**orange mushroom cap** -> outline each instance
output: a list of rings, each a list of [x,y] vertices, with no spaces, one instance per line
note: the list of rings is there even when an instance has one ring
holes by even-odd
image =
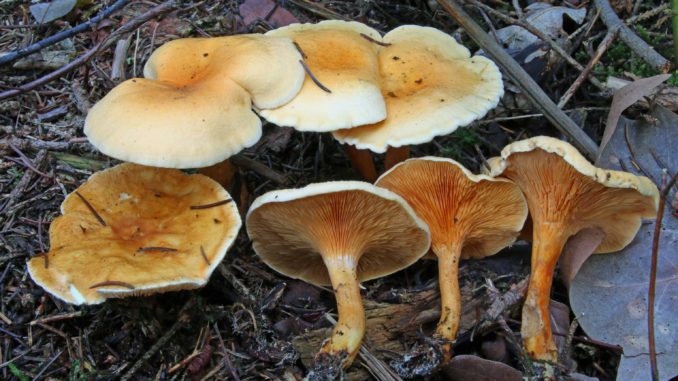
[[[441,291],[441,316],[436,335],[448,343],[442,347],[447,360],[451,355],[451,343],[455,338],[461,315],[461,298],[458,281],[458,265],[461,258],[481,258],[495,253],[514,242],[527,216],[527,205],[520,189],[511,180],[497,179],[482,175],[475,175],[454,160],[435,157],[425,157],[403,161],[377,179],[376,185],[390,190],[402,196],[428,225],[431,231],[431,247],[439,262],[439,284]]]
[[[54,220],[50,227],[50,251],[46,254],[47,258],[35,257],[28,262],[29,274],[36,283],[60,299],[73,304],[97,304],[109,297],[120,297],[202,287],[234,241],[241,226],[241,221],[236,205],[231,201],[230,196],[219,184],[202,175],[186,175],[177,170],[154,168],[125,163],[97,173],[66,198],[61,207],[62,215]]]
[[[323,132],[352,127],[380,121],[386,117],[386,110],[380,88],[378,76],[379,68],[377,57],[379,46],[366,38],[378,41],[382,38],[377,31],[361,23],[331,20],[313,24],[294,24],[268,32],[266,36],[282,36],[292,38],[305,54],[304,60],[310,71],[330,92],[323,90],[307,76],[301,90],[291,102],[277,108],[260,111],[260,115],[270,122],[283,126],[289,126],[301,131],[310,131]]]

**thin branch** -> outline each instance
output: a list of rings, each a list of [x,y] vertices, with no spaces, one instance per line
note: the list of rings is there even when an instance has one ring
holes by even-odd
[[[113,286],[119,286],[134,290],[135,288],[132,284],[125,282],[111,280],[113,281],[106,281],[94,284],[89,287],[91,289],[102,287]]]
[[[648,338],[650,355],[651,371],[652,380],[655,381],[659,380],[654,328],[654,310],[657,269],[658,255],[665,205],[671,189],[678,179],[678,173],[676,173],[668,183],[664,183],[661,190],[653,237],[650,281],[648,293]]]
[[[541,40],[548,44],[551,49],[557,53],[569,64],[581,72],[585,69],[580,63],[575,60],[559,45],[542,31],[526,21],[512,18],[476,0],[463,0],[485,11],[509,24],[520,26],[539,38]],[[604,84],[599,81],[594,77],[589,77],[588,80],[594,85],[600,89],[605,89]]]
[[[149,20],[174,9],[176,5],[174,0],[169,0],[132,19],[117,30],[112,33],[104,40],[75,60],[48,74],[29,83],[22,85],[17,88],[0,93],[0,100],[10,98],[31,90],[55,80],[81,66],[86,63],[101,51],[113,44],[122,35],[133,31]]]
[[[46,38],[38,42],[10,53],[4,55],[0,57],[0,66],[4,65],[19,59],[36,52],[44,48],[55,44],[65,39],[87,30],[91,28],[102,20],[123,7],[130,1],[128,0],[119,0],[109,7],[105,9],[98,15],[92,18],[86,22]]]
[[[616,28],[615,29],[609,30],[604,39],[602,40],[592,58],[577,78],[567,90],[561,98],[557,105],[561,109],[563,108],[589,75],[595,65],[599,62],[603,55],[615,40],[620,29]]]
[[[155,246],[153,247],[141,247],[136,251],[139,252],[177,252],[178,250],[174,248],[164,247]]]
[[[503,70],[512,80],[528,97],[535,106],[540,109],[545,116],[553,125],[570,138],[583,153],[590,158],[594,158],[598,148],[595,142],[561,110],[557,106],[539,86],[511,56],[488,35],[464,10],[460,5],[453,0],[436,0],[467,33]]]
[[[100,215],[87,199],[83,196],[76,190],[75,192],[74,192],[76,196],[78,196],[85,205],[87,208],[95,217],[102,226],[106,227],[107,225],[103,218]]]
[[[662,56],[624,24],[624,23],[617,15],[612,8],[608,0],[594,0],[595,5],[601,12],[601,19],[609,29],[619,28],[620,32],[620,37],[626,44],[633,51],[648,64],[654,68],[659,70],[663,73],[668,73],[672,63]]]
[[[311,79],[319,88],[328,93],[332,93],[332,91],[324,85],[317,79],[303,60],[299,60],[300,63],[305,71]]]
[[[190,206],[191,211],[192,210],[196,210],[207,209],[224,205],[229,203],[233,201],[232,199],[225,199],[227,200],[223,200],[208,204],[200,205],[196,205]]]
[[[371,42],[380,46],[387,47],[392,45],[391,43],[387,43],[380,41],[374,39],[366,34],[362,33],[359,35],[368,41]]]

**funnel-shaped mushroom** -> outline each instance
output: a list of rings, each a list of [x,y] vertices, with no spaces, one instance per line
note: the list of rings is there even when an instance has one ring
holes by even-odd
[[[308,75],[301,90],[292,101],[276,109],[261,110],[260,114],[268,121],[281,126],[289,126],[301,131],[323,132],[352,127],[380,121],[386,117],[386,110],[380,88],[378,76],[379,68],[377,57],[379,46],[369,40],[378,41],[382,38],[377,31],[361,23],[331,20],[313,24],[294,24],[268,32],[266,36],[280,36],[292,38],[305,55],[304,60],[315,79],[327,89],[323,89]]]
[[[359,149],[367,149],[382,154],[390,147],[398,147],[429,142],[436,136],[447,134],[482,117],[497,104],[503,93],[503,85],[500,72],[492,61],[482,56],[470,56],[469,51],[450,36],[434,28],[409,25],[394,29],[383,37],[383,42],[389,45],[380,49],[379,56],[381,89],[386,102],[387,117],[383,122],[333,132],[334,137],[340,142],[353,145]]]
[[[177,170],[153,168],[126,163],[97,173],[66,198],[61,207],[62,215],[53,221],[50,227],[51,250],[43,256],[36,256],[28,262],[28,270],[33,280],[50,293],[67,302],[75,304],[95,304],[103,302],[107,297],[120,297],[202,287],[234,241],[241,226],[241,221],[237,208],[226,191],[217,183],[202,175],[186,175]]]
[[[343,181],[313,184],[301,189],[272,191],[256,199],[247,215],[247,230],[255,251],[265,263],[282,274],[318,285],[332,285],[336,296],[339,319],[332,336],[326,341],[316,359],[316,373],[337,372],[341,365],[348,367],[358,352],[365,328],[365,318],[358,282],[385,276],[408,266],[425,254],[430,244],[428,229],[401,197],[385,189],[361,182]]]
[[[583,229],[594,228],[602,230],[605,236],[595,253],[606,253],[620,250],[632,241],[641,224],[641,219],[655,216],[659,197],[657,187],[648,178],[619,171],[601,169],[591,165],[571,144],[549,137],[537,137],[512,143],[502,150],[501,159],[491,161],[491,175],[510,178],[521,188],[527,201],[533,225],[533,239],[530,283],[522,313],[521,335],[528,352],[533,358],[557,362],[557,352],[552,335],[548,308],[553,271],[566,241]]]
[[[451,354],[451,344],[454,340],[458,329],[461,311],[461,298],[458,281],[459,259],[480,258],[494,254],[515,241],[527,216],[527,205],[521,191],[513,182],[503,179],[495,179],[482,175],[474,175],[454,160],[433,157],[405,160],[378,178],[376,185],[390,190],[402,196],[415,211],[428,225],[431,232],[431,249],[438,258],[439,270],[439,285],[441,292],[441,317],[436,330],[436,337],[443,340],[443,359],[448,359]]]
[[[170,42],[153,53],[144,69],[145,79],[137,78],[126,81],[116,87],[93,107],[86,118],[84,130],[91,143],[104,153],[121,160],[167,168],[186,168],[205,167],[221,161],[258,141],[261,136],[261,121],[251,109],[253,100],[256,107],[276,107],[289,101],[300,90],[305,73],[299,62],[301,56],[290,39],[257,35],[244,35],[207,39],[183,39]]]

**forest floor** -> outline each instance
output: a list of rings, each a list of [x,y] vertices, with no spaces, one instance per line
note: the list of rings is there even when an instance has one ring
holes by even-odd
[[[118,163],[90,146],[83,134],[83,122],[89,108],[123,79],[142,76],[142,67],[153,50],[171,39],[193,36],[215,36],[263,32],[294,21],[311,22],[332,18],[361,21],[384,33],[403,24],[429,25],[450,33],[474,52],[479,48],[436,1],[279,1],[275,8],[267,1],[211,1],[181,1],[163,8],[143,21],[138,17],[162,3],[157,0],[132,1],[87,30],[41,49],[39,53],[0,67],[0,379],[139,380],[228,379],[233,380],[300,379],[329,324],[325,316],[335,310],[333,293],[278,275],[255,256],[244,230],[207,285],[203,289],[108,301],[102,305],[73,307],[53,297],[33,282],[26,271],[27,259],[49,250],[49,227],[64,199],[93,173]],[[592,2],[574,0],[551,5],[586,10],[582,19],[555,18],[560,36],[553,36],[567,58],[538,41],[520,49],[503,45],[554,101],[596,142],[600,143],[615,88],[609,84],[608,77],[631,81],[661,73],[615,37],[596,59],[596,51],[609,31]],[[464,302],[463,323],[454,352],[498,361],[529,375],[520,345],[520,300],[529,271],[529,244],[520,242],[491,259],[462,262],[460,273]],[[364,353],[348,372],[349,379],[387,379],[378,370],[434,328],[438,316],[436,262],[423,261],[403,271],[362,285],[370,319]],[[240,170],[230,191],[244,213],[255,197],[274,189],[340,179],[358,179],[339,144],[328,134],[305,133],[266,124],[262,141],[240,154]],[[565,138],[509,80],[501,104],[480,121],[412,149],[412,156],[432,155],[453,158],[477,174],[487,158],[498,155],[502,147],[513,141],[539,134]],[[0,0],[0,56],[82,23],[111,6],[114,1],[78,1],[67,13],[41,25],[30,12],[31,1]],[[581,328],[569,331],[571,316],[567,290],[557,276],[552,295],[562,312],[569,353],[579,374],[614,381],[621,352],[618,347],[587,339]],[[611,3],[616,14],[639,36],[666,58],[674,57],[669,2],[618,0]],[[484,29],[494,33],[524,18],[525,1],[488,0],[481,3],[470,0],[465,8]],[[500,319],[489,321],[484,312],[506,292],[518,294],[518,300],[503,307]],[[647,103],[638,103],[626,114],[637,118],[647,112]],[[430,379],[455,379],[455,369],[444,369]],[[53,73],[67,63],[75,61],[74,69],[58,76]],[[582,74],[585,80],[568,94],[568,89]],[[140,24],[121,34],[119,29],[130,23]],[[678,75],[673,75],[666,84],[678,85]],[[594,59],[590,74],[581,72]],[[20,87],[38,79],[39,86]],[[479,6],[487,4],[495,13]]]

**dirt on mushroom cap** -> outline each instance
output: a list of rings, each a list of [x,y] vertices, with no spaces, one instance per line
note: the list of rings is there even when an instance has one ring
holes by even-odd
[[[381,154],[390,146],[397,147],[428,142],[436,136],[447,134],[482,117],[497,104],[503,93],[501,74],[495,64],[485,57],[473,56],[452,37],[434,28],[407,25],[395,29],[384,36],[383,41],[390,44],[379,51],[381,89],[386,101],[387,117],[383,122],[332,132],[336,140],[353,145],[360,149],[367,149]]]
[[[106,298],[200,287],[205,284],[213,270],[223,258],[236,237],[241,225],[240,217],[234,202],[222,203],[213,207],[204,207],[219,201],[230,200],[229,194],[215,182],[202,175],[186,175],[177,170],[153,168],[126,163],[95,174],[77,190],[82,198],[73,193],[62,204],[62,216],[53,221],[50,228],[50,241],[52,249],[47,255],[47,263],[42,257],[29,260],[29,272],[37,283],[59,298],[71,303],[86,304],[100,303]],[[103,282],[109,286],[90,288]],[[98,220],[97,215],[104,221],[105,226]]]
[[[379,66],[376,54],[381,47],[363,36],[380,42],[381,36],[377,31],[361,23],[331,20],[313,24],[294,24],[268,32],[269,36],[285,36],[293,38],[305,55],[304,60],[310,71],[330,92],[323,90],[307,76],[300,92],[292,101],[276,109],[261,110],[260,114],[270,122],[283,126],[289,126],[301,131],[310,131],[323,132],[352,127],[380,121],[386,117],[386,110],[378,79]]]

